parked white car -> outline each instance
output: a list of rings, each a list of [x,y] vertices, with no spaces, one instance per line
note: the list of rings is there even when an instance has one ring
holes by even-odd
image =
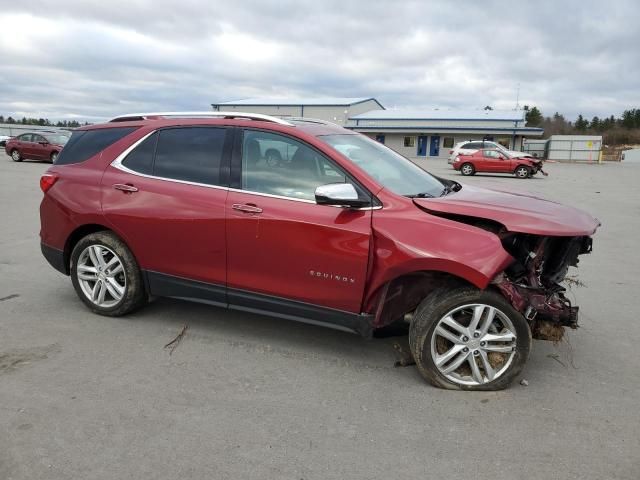
[[[451,151],[448,160],[448,164],[453,164],[454,160],[459,154],[470,155],[481,149],[488,149],[497,150],[501,152],[509,158],[525,158],[529,157],[533,158],[529,153],[509,150],[500,144],[492,141],[472,140],[469,140],[457,143]]]

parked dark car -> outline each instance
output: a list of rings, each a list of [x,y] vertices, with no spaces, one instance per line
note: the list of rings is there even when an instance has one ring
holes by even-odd
[[[16,163],[26,159],[39,160],[45,160],[54,163],[62,149],[69,139],[69,135],[57,132],[47,132],[40,131],[21,134],[6,141],[5,148],[6,152]]]
[[[326,122],[297,119],[289,121],[263,115],[217,112],[202,114],[137,114],[76,130],[53,166],[40,178],[44,196],[40,207],[42,252],[52,266],[69,276],[80,299],[93,312],[108,316],[124,315],[146,304],[150,296],[167,296],[322,325],[370,336],[376,330],[398,324],[408,326],[411,351],[421,375],[438,387],[468,390],[504,389],[522,370],[534,339],[578,325],[578,307],[572,306],[562,285],[569,266],[577,265],[578,256],[589,252],[599,222],[585,212],[534,197],[494,191],[436,178],[387,147],[363,135]],[[264,157],[265,148],[279,141],[294,153],[288,162],[274,165]]]

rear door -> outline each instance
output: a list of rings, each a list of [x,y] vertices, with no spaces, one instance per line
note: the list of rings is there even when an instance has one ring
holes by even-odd
[[[142,269],[147,271],[151,292],[157,295],[198,298],[214,303],[225,304],[226,262],[225,203],[228,191],[228,163],[231,150],[230,130],[222,127],[194,126],[161,129],[146,136],[130,152],[107,167],[102,180],[103,194],[103,213],[131,248]]]
[[[234,148],[231,187],[226,205],[227,227],[228,294],[230,303],[248,309],[277,310],[291,306],[290,301],[348,312],[359,313],[365,284],[371,233],[371,209],[356,210],[316,204],[314,194],[316,187],[331,183],[355,183],[332,161],[308,145],[288,136],[247,128]],[[291,156],[276,166],[270,165],[263,156],[264,145],[283,142]],[[369,194],[354,184],[364,198]]]
[[[32,150],[31,146],[32,144],[32,134],[23,134],[16,137],[16,147],[20,153],[23,158],[31,158]]]

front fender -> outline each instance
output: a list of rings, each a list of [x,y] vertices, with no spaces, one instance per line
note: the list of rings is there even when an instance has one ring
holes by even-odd
[[[486,288],[492,279],[513,261],[511,255],[505,251],[498,236],[493,233],[474,226],[431,215],[414,207],[412,212],[410,208],[401,215],[393,214],[385,215],[384,209],[374,212],[372,257],[368,287],[365,296],[365,305],[370,305],[371,298],[382,285],[403,275],[425,271],[439,271],[461,278],[481,289]]]

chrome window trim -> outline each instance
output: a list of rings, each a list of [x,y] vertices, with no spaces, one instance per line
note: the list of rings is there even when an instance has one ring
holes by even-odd
[[[145,135],[128,147],[113,160],[110,165],[119,170],[140,177],[163,181],[195,186],[248,194],[266,197],[318,205],[315,201],[265,193],[222,186],[206,184],[195,182],[156,176],[142,173],[132,170],[122,164],[125,158],[139,145],[152,135],[161,129],[155,129]],[[355,209],[359,211],[370,210],[377,210],[383,208],[380,206],[366,207]],[[335,208],[345,208],[339,206],[323,205]]]

